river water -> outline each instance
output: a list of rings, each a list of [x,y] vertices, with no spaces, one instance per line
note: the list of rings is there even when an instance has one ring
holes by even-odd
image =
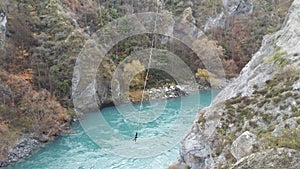
[[[22,160],[16,164],[8,168],[11,169],[164,169],[175,161],[176,161],[179,155],[179,144],[180,140],[192,125],[200,109],[210,105],[212,98],[218,93],[215,91],[203,91],[191,94],[185,97],[180,98],[147,102],[143,106],[143,110],[140,112],[139,117],[144,117],[143,115],[151,116],[152,112],[162,112],[154,114],[155,118],[150,118],[142,122],[138,122],[129,119],[128,113],[124,112],[124,108],[129,105],[123,105],[121,107],[110,107],[102,109],[100,113],[92,113],[86,117],[87,124],[94,124],[98,116],[102,116],[112,130],[114,135],[123,136],[121,137],[113,137],[121,140],[109,142],[109,139],[101,136],[106,134],[98,133],[101,141],[94,139],[90,130],[78,123],[73,125],[74,134],[64,134],[54,141],[48,143],[28,158]],[[139,136],[137,142],[132,141],[134,134],[138,126]],[[181,130],[177,133],[177,128],[173,126],[180,126]],[[132,107],[138,109],[139,103]],[[119,142],[120,144],[115,147],[114,142]]]

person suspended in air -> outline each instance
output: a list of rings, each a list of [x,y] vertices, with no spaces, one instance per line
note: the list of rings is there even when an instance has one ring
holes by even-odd
[[[137,133],[136,131],[135,136],[133,140],[134,141],[136,142],[138,137],[138,131]]]

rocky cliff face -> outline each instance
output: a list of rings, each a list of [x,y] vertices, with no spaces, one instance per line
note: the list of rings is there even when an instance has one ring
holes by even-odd
[[[260,50],[256,53],[237,78],[218,95],[211,106],[203,110],[199,114],[199,119],[181,142],[180,155],[179,163],[173,167],[181,168],[188,167],[195,169],[208,168],[274,168],[275,165],[279,168],[300,168],[299,159],[300,151],[299,147],[300,129],[300,31],[300,22],[299,18],[300,14],[300,0],[295,0],[290,9],[283,26],[278,32],[271,34],[265,36]]]

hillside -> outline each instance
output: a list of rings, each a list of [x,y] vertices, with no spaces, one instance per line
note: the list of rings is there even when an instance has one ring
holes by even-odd
[[[240,75],[218,95],[211,106],[199,112],[199,117],[195,124],[183,140],[180,150],[180,159],[177,165],[172,166],[169,168],[190,168],[194,169],[207,168],[275,168],[295,169],[300,167],[299,159],[300,155],[299,142],[300,106],[300,63],[299,56],[300,52],[299,33],[299,28],[300,0],[295,0],[290,9],[283,26],[278,32],[271,34],[265,36],[260,50],[256,53],[248,64],[242,70]]]

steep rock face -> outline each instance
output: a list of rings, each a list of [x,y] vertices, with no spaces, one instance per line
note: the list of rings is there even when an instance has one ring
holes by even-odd
[[[215,28],[222,27],[220,28],[225,28],[226,26],[226,21],[227,23],[229,19],[227,18],[233,17],[237,17],[244,16],[248,17],[252,14],[254,5],[252,0],[223,0],[223,8],[221,12],[215,16],[214,15],[210,17],[209,18],[206,22],[204,28],[205,31],[208,31]]]
[[[196,25],[203,30],[223,47],[225,51],[223,63],[227,77],[235,77],[248,62],[255,52],[259,49],[261,42],[263,36],[269,33],[272,33],[280,29],[281,24],[292,1],[293,0],[281,1],[259,0],[198,0],[182,1],[164,0],[165,4],[164,7],[175,15],[181,14],[186,8],[191,7],[193,15],[196,21]]]
[[[283,168],[295,168],[299,153],[299,148],[297,140],[299,137],[300,120],[299,122],[300,102],[299,80],[300,72],[300,29],[299,31],[300,22],[299,18],[300,12],[300,0],[295,0],[290,8],[289,13],[281,30],[273,34],[265,36],[262,45],[260,49],[242,71],[240,75],[216,97],[211,107],[202,110],[199,114],[199,119],[183,140],[180,150],[180,154],[181,158],[178,166],[188,166],[194,169],[205,168],[238,168],[261,168],[262,164],[267,168],[273,168],[270,166],[283,166]],[[275,147],[287,147],[295,150],[282,149],[272,150]],[[245,143],[240,139],[249,137],[246,140],[249,147],[245,147]],[[279,152],[282,154],[288,154],[286,156],[274,155]],[[236,163],[238,159],[242,160]]]
[[[266,81],[272,79],[276,73],[286,66],[291,67],[297,67],[299,64],[299,58],[300,48],[296,46],[300,46],[299,37],[299,13],[297,10],[298,5],[298,1],[296,0],[293,4],[288,15],[284,24],[281,30],[273,34],[265,36],[262,45],[261,49],[255,54],[251,60],[241,72],[239,77],[232,83],[228,87],[221,91],[220,95],[221,97],[217,97],[213,102],[219,102],[235,96],[239,93],[243,96],[248,96],[252,94],[254,90],[254,84],[259,88],[263,87]],[[284,61],[288,61],[288,65],[282,65]],[[296,86],[298,83],[293,84]]]

